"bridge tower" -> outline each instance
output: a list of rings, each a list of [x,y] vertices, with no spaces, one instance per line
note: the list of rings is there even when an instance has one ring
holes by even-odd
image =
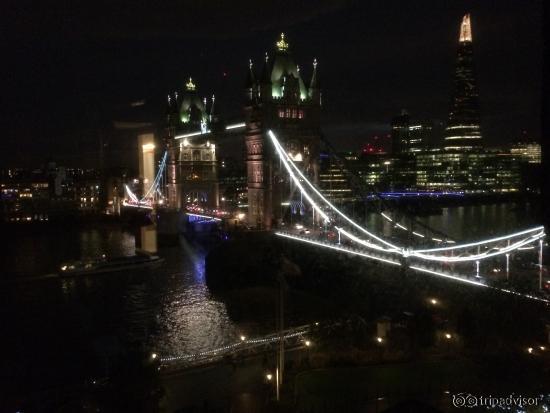
[[[168,152],[167,179],[168,207],[179,209],[190,202],[211,208],[218,206],[219,198],[215,135],[210,133],[215,120],[213,116],[214,98],[213,96],[209,106],[207,98],[201,99],[198,94],[196,84],[190,77],[182,94],[176,93],[168,98],[168,103],[166,137],[166,145]]]
[[[270,56],[266,53],[261,74],[257,77],[251,61],[245,86],[245,135],[248,193],[248,224],[259,229],[270,229],[278,225],[282,217],[281,202],[287,198],[290,186],[287,175],[282,169],[267,135],[268,130],[273,130],[290,156],[314,182],[318,183],[319,159],[321,94],[317,70],[317,60],[313,61],[312,75],[308,88],[304,83],[298,66],[294,61],[285,35],[281,34],[280,38],[275,44],[275,49]]]

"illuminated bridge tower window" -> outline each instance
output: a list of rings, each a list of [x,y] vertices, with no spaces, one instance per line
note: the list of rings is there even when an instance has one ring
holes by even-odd
[[[473,46],[470,15],[466,14],[463,18],[460,29],[459,40],[453,87],[453,94],[445,136],[445,149],[461,151],[482,147],[482,137],[480,129],[480,121],[478,95],[476,80],[473,62]]]

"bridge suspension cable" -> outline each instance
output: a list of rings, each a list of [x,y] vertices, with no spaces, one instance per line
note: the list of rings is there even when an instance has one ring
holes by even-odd
[[[325,204],[350,224],[365,234],[390,248],[385,248],[370,241],[358,238],[341,228],[335,227],[342,234],[366,247],[386,252],[400,254],[404,257],[414,257],[428,261],[450,262],[460,262],[480,260],[507,253],[541,239],[545,236],[543,227],[538,227],[491,239],[470,243],[456,245],[449,247],[419,250],[397,246],[374,234],[358,224],[342,212],[320,193],[289,157],[271,129],[268,133],[282,162],[293,180],[316,211],[325,218],[326,223],[330,222],[329,217],[305,190],[300,181],[304,182]],[[498,250],[493,252],[488,251],[466,256],[456,256],[450,257],[444,254],[426,254],[426,252],[437,252],[463,250],[476,246],[480,247],[488,244],[508,240],[508,246],[500,248],[492,248]],[[533,234],[525,238],[510,244],[511,240],[525,234]],[[294,169],[301,179],[296,176],[292,169]]]
[[[162,196],[162,193],[160,191],[160,185],[165,172],[167,160],[168,153],[166,150],[163,155],[159,164],[159,169],[151,185],[145,194],[139,199],[126,184],[125,187],[127,193],[132,203],[125,203],[126,206],[143,207],[150,207],[151,200],[158,196]]]
[[[358,191],[360,196],[366,205],[370,193],[373,195],[379,200],[383,206],[385,211],[388,210],[392,211],[395,209],[375,187],[373,187],[374,191],[368,191],[364,182],[363,179],[353,172],[352,168],[349,168],[346,160],[337,155],[336,151],[332,144],[322,135],[321,139],[328,149],[330,154],[338,163],[342,171],[348,176],[350,184]],[[426,231],[443,238],[442,240],[434,237],[430,237],[432,241],[454,243],[450,236],[442,231],[431,227],[405,211],[412,224],[416,225],[422,228]],[[413,235],[420,238],[425,238],[425,236],[416,232],[412,229],[407,228],[396,221],[394,224],[397,228],[408,231]],[[383,213],[380,214],[391,223],[395,221],[393,220]]]

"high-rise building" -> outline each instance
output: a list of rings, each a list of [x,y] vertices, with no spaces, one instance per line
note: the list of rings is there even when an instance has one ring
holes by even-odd
[[[321,158],[319,180],[319,186],[322,194],[327,198],[334,202],[340,203],[354,201],[358,199],[358,195],[354,192],[350,184],[349,174],[350,170],[346,167],[357,164],[358,156],[352,153],[346,153],[338,155],[346,161],[346,166],[338,162],[327,154],[322,154]]]
[[[313,69],[309,87],[304,83],[301,73],[290,52],[290,46],[282,33],[271,59],[266,55],[261,74],[258,78],[251,61],[245,86],[245,118],[246,128],[245,135],[248,188],[248,222],[251,226],[268,229],[273,227],[282,217],[281,203],[287,200],[290,187],[286,171],[280,169],[280,164],[267,134],[268,130],[274,130],[285,150],[297,164],[314,182],[318,183],[321,93],[317,69],[317,61],[313,60]]]
[[[407,151],[409,139],[409,129],[410,117],[407,111],[403,109],[400,115],[392,119],[391,126],[392,148],[392,154],[400,154]]]
[[[416,154],[416,186],[417,190],[458,191],[463,191],[467,193],[481,194],[498,193],[511,193],[518,192],[521,188],[521,178],[518,159],[514,156],[497,150],[485,150],[464,152],[444,151],[438,149]]]
[[[539,143],[532,141],[521,141],[513,143],[510,149],[511,154],[519,156],[521,160],[522,160],[531,164],[540,164],[542,159],[541,154],[541,146]]]
[[[392,147],[392,153],[395,155],[413,153],[422,151],[431,141],[432,126],[429,124],[421,122],[413,122],[406,110],[402,110],[401,115],[392,119],[391,127]]]
[[[480,128],[480,121],[478,95],[476,80],[473,61],[473,47],[470,15],[466,14],[463,18],[460,28],[459,43],[454,78],[453,93],[448,121],[445,133],[445,150],[466,151],[476,148],[482,147],[482,136]]]

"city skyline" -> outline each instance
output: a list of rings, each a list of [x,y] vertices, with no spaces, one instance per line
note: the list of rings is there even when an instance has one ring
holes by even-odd
[[[448,412],[466,407],[504,409],[514,413],[550,411],[550,263],[547,144],[542,128],[543,72],[542,11],[543,0],[369,0],[340,0],[196,2],[182,0],[151,3],[120,0],[105,2],[12,3],[0,13],[6,41],[0,161],[0,225],[7,241],[0,257],[3,325],[0,411],[175,413],[179,412],[236,413]]]
[[[296,21],[287,16],[278,26],[272,23],[256,30],[254,40],[237,30],[222,44],[217,38],[232,28],[225,27],[218,32],[205,34],[203,28],[194,32],[195,38],[204,37],[204,41],[186,41],[184,51],[196,58],[181,65],[179,53],[164,51],[170,42],[160,34],[154,39],[146,29],[140,39],[102,34],[105,40],[84,30],[76,30],[72,40],[62,47],[72,51],[79,45],[93,54],[86,57],[78,56],[64,68],[55,66],[63,60],[57,53],[49,53],[48,39],[54,39],[63,29],[55,29],[42,40],[35,39],[32,33],[20,34],[18,40],[32,50],[41,49],[43,54],[15,57],[34,64],[46,62],[56,75],[41,83],[39,81],[48,71],[21,82],[28,69],[21,69],[8,89],[8,95],[14,94],[7,124],[6,150],[21,155],[2,160],[6,163],[18,158],[42,160],[44,155],[71,162],[87,160],[74,155],[75,146],[87,150],[89,159],[96,156],[97,123],[107,124],[133,102],[145,101],[144,117],[162,123],[166,94],[181,88],[191,74],[207,96],[216,93],[217,103],[231,117],[242,117],[242,86],[245,82],[247,61],[250,57],[259,66],[261,59],[281,31],[285,31],[296,55],[317,57],[319,64],[319,75],[323,84],[323,133],[344,150],[360,148],[367,138],[375,134],[388,134],[391,118],[405,107],[415,118],[445,120],[449,109],[452,74],[461,18],[464,12],[471,12],[474,38],[474,59],[477,63],[482,117],[482,129],[488,146],[515,139],[525,129],[535,140],[540,138],[539,118],[540,70],[529,77],[520,75],[532,66],[540,68],[540,4],[535,2],[522,6],[524,13],[516,13],[518,5],[501,5],[493,9],[458,1],[445,10],[426,2],[409,16],[404,16],[406,10],[391,10],[396,26],[380,30],[380,22],[372,18],[371,27],[358,26],[368,8],[351,2],[332,7],[321,7],[312,15],[300,10],[289,13]],[[114,73],[102,65],[98,68],[95,58],[105,57],[120,65],[120,59],[107,50],[98,51],[96,47],[110,41],[115,45],[128,44],[128,52],[138,44],[143,45],[140,55],[123,62]],[[30,92],[28,83],[38,82],[35,92],[60,86],[49,105],[43,105],[29,117],[21,115],[30,111],[31,102],[21,98]],[[157,65],[157,72],[143,73],[161,53],[168,61],[167,65]],[[380,45],[381,39],[396,41],[398,53],[391,53]],[[75,70],[82,69],[83,58],[91,67],[78,75],[84,82],[75,82]],[[319,27],[329,20],[335,27],[323,36]],[[308,79],[312,62],[298,61]],[[348,31],[336,30],[352,13]],[[37,104],[48,98],[49,93],[37,93]],[[149,53],[154,44],[162,44],[156,55]],[[429,39],[432,51],[420,46]],[[66,15],[78,14],[76,10],[67,10]],[[186,39],[185,34],[180,31],[177,39]],[[65,101],[70,96],[78,105]],[[431,38],[430,32],[444,35]],[[385,13],[377,9],[373,16]],[[59,79],[68,72],[68,78]],[[115,78],[114,84],[106,81]]]

